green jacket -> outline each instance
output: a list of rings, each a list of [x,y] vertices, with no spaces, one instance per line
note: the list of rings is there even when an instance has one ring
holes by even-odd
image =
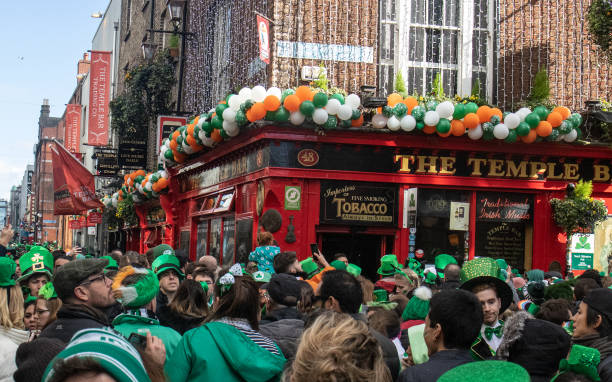
[[[136,311],[131,311],[128,313],[119,315],[113,320],[112,324],[113,328],[127,338],[133,333],[141,334],[146,336],[147,331],[151,333],[151,335],[160,338],[164,344],[166,351],[166,361],[170,358],[181,339],[181,335],[173,329],[171,328],[160,325],[158,320],[148,317],[138,315]]]
[[[211,322],[186,332],[166,366],[166,372],[171,382],[200,381],[221,381],[225,382],[238,381],[254,382],[279,381],[286,360],[283,356],[275,355],[255,343],[243,333],[231,325],[219,322]]]

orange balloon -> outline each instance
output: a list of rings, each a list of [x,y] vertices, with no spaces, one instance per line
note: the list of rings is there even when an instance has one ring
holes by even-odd
[[[418,101],[413,97],[406,97],[404,100],[404,104],[407,106],[408,110],[408,114],[410,114],[413,108],[417,106],[418,106]]]
[[[145,171],[143,170],[138,170],[135,172],[136,176],[142,175],[143,176],[145,175]]]
[[[195,148],[196,145],[197,147],[197,143],[194,137],[190,135],[189,134],[186,138],[186,140],[187,144],[193,148]]]
[[[536,130],[537,135],[541,137],[545,137],[549,136],[552,132],[553,128],[551,124],[549,122],[545,121],[540,121],[538,125],[535,130]]]
[[[254,122],[256,119],[250,109],[249,108],[245,114],[249,122]]]
[[[280,100],[274,95],[269,95],[264,99],[263,103],[266,110],[267,111],[276,111],[280,106]]]
[[[363,125],[364,119],[363,112],[358,119],[352,120],[351,121],[351,126],[354,127],[359,127]]]
[[[464,123],[459,120],[452,120],[451,123],[451,127],[450,132],[451,132],[453,136],[463,136],[465,133],[466,129],[464,125]]]
[[[382,107],[379,107],[376,109],[377,113],[378,114],[382,114]]]
[[[491,116],[498,116],[500,119],[501,120],[503,119],[503,115],[502,111],[498,108],[493,108],[489,110],[491,111]]]
[[[220,134],[220,130],[214,128],[211,134],[211,138],[212,138],[214,142],[218,143],[222,141],[223,139],[223,138]]]
[[[480,120],[477,114],[473,113],[469,113],[464,116],[463,123],[464,127],[468,129],[472,129],[477,127],[480,123]]]
[[[396,93],[391,93],[387,98],[388,106],[393,107],[398,103],[402,102],[403,100],[402,96],[400,94]]]
[[[555,107],[552,112],[556,112],[560,114],[561,115],[563,119],[567,119],[571,115],[571,111],[566,107],[562,106],[557,106],[559,107]]]
[[[189,136],[193,136],[194,130],[195,125],[193,124],[191,124],[187,126],[187,133]]]
[[[295,95],[296,95],[302,102],[308,100],[312,101],[314,94],[308,86],[301,86],[296,89]]]
[[[263,119],[266,115],[266,108],[263,102],[256,102],[251,108],[250,110],[252,115],[255,120]]]
[[[421,130],[427,134],[432,134],[436,132],[436,126],[431,126],[427,125]]]
[[[192,123],[194,126],[199,122],[200,116],[201,115],[197,115],[194,119]]]
[[[452,129],[450,130],[446,133],[442,133],[438,132],[436,133],[441,137],[447,137],[451,135]]]
[[[479,119],[480,123],[489,122],[492,115],[492,113],[491,108],[485,105],[483,105],[478,108],[476,113]]]
[[[154,183],[151,188],[152,188],[152,191],[157,192],[161,191],[160,190],[159,187],[157,183]]]
[[[537,137],[536,129],[531,129],[528,135],[521,137],[522,141],[525,143],[534,143]]]
[[[284,106],[288,111],[293,112],[298,111],[300,106],[301,102],[300,98],[296,95],[295,94],[291,94],[286,97],[284,101]]]
[[[558,112],[552,111],[548,116],[546,120],[553,126],[551,127],[556,127],[560,126],[563,121],[563,119],[562,115]]]
[[[169,144],[170,149],[174,151],[177,149],[178,145],[177,141],[175,140],[171,140]]]
[[[180,131],[178,129],[176,130],[172,133],[172,138],[170,139],[176,140],[176,138],[180,135]]]
[[[127,175],[124,175],[124,183],[126,183],[127,182],[129,178],[129,174],[125,174]]]
[[[186,160],[187,156],[184,154],[177,152],[176,152],[174,156],[175,161],[178,163],[182,163]]]
[[[168,185],[168,180],[165,178],[159,178],[159,180],[155,183],[158,184],[159,184],[161,189],[163,189],[167,187]]]

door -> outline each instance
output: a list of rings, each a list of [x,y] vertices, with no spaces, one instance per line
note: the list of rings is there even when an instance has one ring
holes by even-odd
[[[362,268],[362,275],[375,282],[379,277],[376,272],[379,266],[383,243],[385,236],[359,233],[326,233],[321,235],[321,251],[330,263],[336,253],[343,253],[347,255],[349,262],[357,265]],[[392,248],[387,248],[387,252],[391,253]],[[385,242],[392,242],[392,239]]]

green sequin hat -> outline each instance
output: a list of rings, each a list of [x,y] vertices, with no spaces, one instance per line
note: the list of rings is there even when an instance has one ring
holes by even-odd
[[[552,379],[551,382],[555,381],[558,377],[566,372],[572,372],[583,375],[594,381],[600,381],[600,378],[598,374],[598,366],[600,362],[600,352],[596,349],[580,345],[573,345],[567,359],[561,359],[559,367],[559,374]]]
[[[469,261],[464,264],[460,274],[461,289],[471,291],[477,286],[483,284],[493,284],[496,288],[498,296],[501,300],[501,305],[500,314],[508,308],[512,302],[513,296],[511,287],[505,282],[499,278],[500,270],[498,263],[493,258],[484,257],[474,259]]]
[[[41,246],[32,246],[29,251],[20,257],[19,264],[21,271],[21,277],[19,277],[17,281],[21,282],[23,280],[27,279],[35,273],[46,274],[50,279],[52,276],[52,272],[54,263],[52,254],[45,248]]]
[[[487,361],[471,362],[467,363],[454,368],[446,372],[436,382],[455,382],[459,381],[482,382],[530,382],[531,379],[527,371],[522,367],[515,363],[505,361],[493,360],[485,360]]]
[[[438,275],[438,277],[442,279],[444,278],[444,274],[443,272],[446,266],[450,264],[457,264],[457,260],[452,256],[447,254],[440,254],[435,257],[435,267],[437,271]]]
[[[377,271],[377,273],[385,277],[388,276],[393,276],[401,267],[395,254],[386,254],[381,259],[381,264]]]

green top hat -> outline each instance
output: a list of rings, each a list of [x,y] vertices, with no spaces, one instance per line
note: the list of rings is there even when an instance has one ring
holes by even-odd
[[[454,368],[443,374],[436,382],[455,382],[459,381],[482,382],[530,382],[531,380],[528,372],[522,367],[515,363],[497,360],[485,360],[487,361],[471,362],[467,363]]]
[[[311,278],[319,272],[319,267],[313,259],[312,257],[308,257],[300,262],[303,272],[307,274],[307,278],[309,279]]]
[[[347,265],[343,261],[337,260],[335,260],[330,263],[331,264],[329,265],[337,270],[345,270],[347,269]]]
[[[513,296],[512,290],[508,284],[499,278],[500,270],[498,263],[493,258],[484,257],[474,259],[469,261],[464,264],[460,274],[461,289],[471,291],[477,286],[483,284],[493,284],[496,288],[498,297],[501,299],[501,305],[500,314],[508,308],[512,302]]]
[[[19,277],[17,281],[21,281],[27,279],[35,273],[46,274],[50,279],[52,276],[52,272],[54,263],[52,254],[45,248],[41,246],[32,246],[29,251],[20,257],[19,262],[21,273],[21,277]]]
[[[15,280],[13,279],[16,269],[16,263],[11,259],[7,257],[0,257],[0,287],[7,287],[15,285]]]
[[[252,274],[253,279],[257,282],[260,283],[267,283],[269,282],[271,278],[271,274],[267,272],[261,271],[257,271]]]
[[[384,289],[377,289],[373,291],[374,300],[372,302],[368,302],[367,305],[369,307],[381,307],[387,310],[391,310],[396,308],[398,304],[395,302],[390,302],[388,298],[388,292]]]
[[[456,259],[452,256],[447,254],[440,254],[435,257],[435,267],[438,273],[438,277],[440,278],[444,278],[444,274],[443,272],[446,266],[450,264],[457,264],[457,263]]]
[[[377,273],[383,276],[393,276],[401,267],[395,254],[386,254],[381,259],[381,264],[377,271]]]
[[[597,349],[580,345],[573,345],[567,359],[561,359],[559,367],[559,374],[550,381],[554,382],[558,376],[570,371],[587,377],[593,381],[600,381],[600,378],[598,374],[598,367],[601,355]]]
[[[346,268],[346,270],[347,272],[355,277],[361,275],[362,269],[358,266],[354,264],[349,264]]]
[[[49,300],[54,298],[58,298],[58,296],[56,292],[52,282],[47,282],[44,286],[40,288],[38,295],[44,298],[44,299]]]
[[[431,285],[435,285],[437,280],[438,276],[436,273],[432,272],[427,272],[425,275],[425,277],[424,282]]]
[[[162,273],[168,270],[172,270],[176,271],[182,281],[185,276],[180,269],[180,262],[178,258],[173,254],[163,254],[155,259],[152,265],[152,269],[158,278],[159,278]]]
[[[107,259],[108,260],[108,264],[104,269],[104,271],[105,273],[111,271],[117,271],[119,268],[117,263],[112,257],[107,255],[108,256],[103,256],[99,258],[103,259]]]

